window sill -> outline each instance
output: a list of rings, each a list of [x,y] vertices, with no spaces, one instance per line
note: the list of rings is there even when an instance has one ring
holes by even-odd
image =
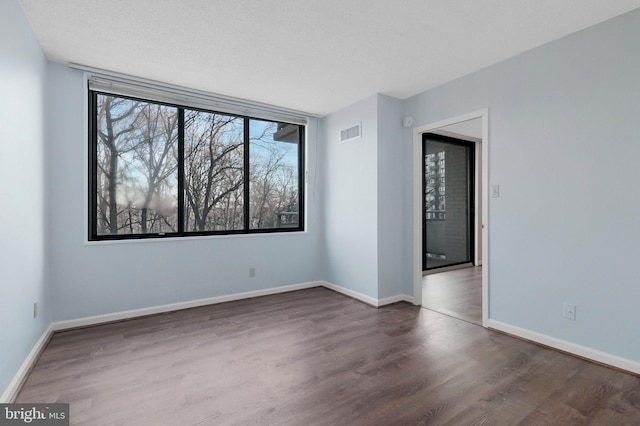
[[[240,234],[210,235],[180,237],[150,238],[111,240],[102,240],[90,241],[85,235],[84,246],[123,244],[136,244],[141,243],[145,244],[152,243],[181,242],[193,242],[214,240],[227,239],[259,238],[272,237],[295,236],[308,235],[308,230],[302,231],[274,232],[262,233]]]

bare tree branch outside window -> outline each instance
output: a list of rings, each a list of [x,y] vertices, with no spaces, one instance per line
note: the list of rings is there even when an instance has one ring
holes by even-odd
[[[93,135],[94,166],[91,177],[95,191],[92,212],[92,235],[96,238],[102,236],[127,236],[205,233],[245,232],[253,230],[299,229],[301,225],[301,126],[175,106],[95,92],[93,106],[96,120]]]
[[[185,115],[185,185],[186,199],[185,230],[206,231],[242,229],[244,222],[243,210],[244,154],[244,124],[242,119],[235,117],[205,112],[186,110]]]
[[[158,233],[175,231],[177,222],[177,128],[178,116],[176,108],[104,95],[98,95],[97,191],[99,232],[113,234]]]

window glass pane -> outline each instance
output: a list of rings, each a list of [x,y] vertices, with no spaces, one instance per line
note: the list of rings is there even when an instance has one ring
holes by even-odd
[[[244,228],[243,176],[244,164],[244,120],[238,117],[192,110],[185,110],[184,144],[185,194],[184,232],[239,230]]]
[[[268,232],[273,230],[298,231],[303,229],[303,197],[300,164],[303,160],[304,126],[161,103],[129,96],[103,93],[91,90],[92,123],[90,177],[91,199],[89,228],[91,240],[166,237],[228,233]]]
[[[178,114],[176,108],[152,103],[106,95],[97,94],[97,123],[96,164],[96,229],[98,235],[119,234],[137,234],[177,232],[177,180]]]
[[[250,229],[281,228],[297,227],[299,223],[299,203],[298,160],[300,146],[299,127],[295,125],[251,119],[250,124]]]

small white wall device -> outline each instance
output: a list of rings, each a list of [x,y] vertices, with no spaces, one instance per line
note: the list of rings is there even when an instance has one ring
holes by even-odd
[[[411,116],[408,115],[403,117],[402,123],[404,127],[411,127],[413,124],[414,120],[415,119]]]

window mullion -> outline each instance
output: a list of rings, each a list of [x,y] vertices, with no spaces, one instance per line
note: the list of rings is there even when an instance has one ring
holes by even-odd
[[[246,117],[244,119],[244,167],[243,180],[244,198],[243,202],[244,214],[244,231],[248,232],[250,228],[250,176],[249,172],[250,168],[250,119]]]
[[[178,233],[182,235],[185,231],[184,227],[185,211],[185,199],[184,194],[185,190],[184,181],[185,183],[184,168],[184,108],[178,108],[178,180],[177,184],[178,194],[178,224],[177,229]]]

